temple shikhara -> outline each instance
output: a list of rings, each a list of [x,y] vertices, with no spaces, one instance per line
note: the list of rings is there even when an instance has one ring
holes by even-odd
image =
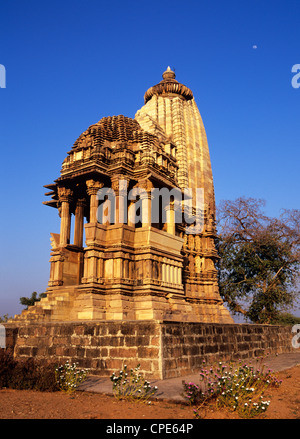
[[[102,320],[164,320],[178,322],[233,323],[232,319],[219,294],[215,264],[218,256],[215,246],[215,205],[213,179],[206,133],[192,91],[175,79],[175,74],[169,67],[163,74],[163,80],[147,90],[144,97],[144,105],[136,113],[134,119],[122,115],[103,118],[81,134],[67,154],[61,168],[60,176],[51,184],[44,186],[48,189],[46,205],[57,209],[60,219],[60,232],[51,234],[50,276],[45,297],[15,317],[14,321],[39,322]],[[201,209],[196,204],[198,188],[203,195]],[[188,193],[191,197],[186,205],[177,197]]]

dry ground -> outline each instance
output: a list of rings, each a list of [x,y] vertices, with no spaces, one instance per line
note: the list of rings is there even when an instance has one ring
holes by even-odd
[[[0,394],[0,419],[178,419],[194,419],[192,406],[161,401],[155,401],[148,405],[140,403],[131,403],[124,401],[118,401],[114,397],[101,394],[78,391],[71,395],[60,392],[46,393],[31,391],[22,391],[7,389],[1,389]],[[269,390],[266,396],[271,402],[267,412],[260,417],[267,419],[300,419],[300,365],[278,373],[278,378],[283,380],[281,387]],[[236,413],[223,410],[218,410],[212,405],[201,413],[203,419],[238,419]]]

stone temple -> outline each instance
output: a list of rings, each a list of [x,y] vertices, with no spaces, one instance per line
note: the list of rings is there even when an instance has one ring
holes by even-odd
[[[164,72],[162,81],[147,90],[144,97],[144,104],[133,119],[122,115],[103,118],[81,134],[67,154],[58,177],[53,184],[46,185],[48,200],[43,203],[57,209],[60,217],[60,233],[51,233],[50,277],[45,297],[14,318],[18,322],[101,321],[113,320],[124,321],[156,320],[182,322],[233,323],[232,319],[219,294],[215,263],[218,257],[215,245],[215,205],[213,179],[207,139],[203,123],[191,90],[176,80],[174,72],[169,68]],[[200,210],[196,201],[198,193],[202,194]]]

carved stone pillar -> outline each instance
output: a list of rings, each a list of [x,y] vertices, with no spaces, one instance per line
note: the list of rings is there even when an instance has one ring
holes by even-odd
[[[140,193],[140,198],[142,202],[142,227],[149,226],[151,226],[152,221],[151,220],[151,213],[152,197],[151,190],[153,187],[152,183],[148,180],[141,180],[138,185],[140,189],[143,189]]]
[[[128,179],[121,175],[114,175],[111,179],[111,186],[115,193],[115,216],[114,220],[115,224],[127,224],[127,197]]]
[[[78,199],[76,205],[75,216],[74,237],[74,245],[81,247],[83,246],[83,231],[84,215],[85,199]]]
[[[135,204],[134,200],[132,200],[129,202],[128,211],[128,220],[127,222],[128,226],[135,227],[136,222],[135,217]]]
[[[144,195],[144,194],[141,195],[142,203],[142,225],[143,227],[147,226],[151,226],[151,195],[148,191],[147,194]]]
[[[61,203],[60,210],[61,223],[60,228],[60,247],[63,247],[70,243],[70,235],[71,221],[70,206],[70,202],[72,198],[73,193],[71,189],[63,187],[58,187],[58,195],[60,203]]]
[[[104,183],[102,182],[97,181],[93,180],[87,180],[86,182],[87,188],[87,192],[90,197],[90,223],[96,223],[97,221],[97,213],[98,205],[97,192],[103,187]]]
[[[170,202],[170,204],[169,205],[165,207],[166,217],[166,231],[171,234],[175,235],[175,217],[174,206],[174,202]]]

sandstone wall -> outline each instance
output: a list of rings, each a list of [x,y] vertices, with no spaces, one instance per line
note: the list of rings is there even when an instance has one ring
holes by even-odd
[[[271,354],[289,352],[294,351],[291,343],[292,335],[290,327],[267,325],[239,324],[201,324],[195,323],[191,324],[187,323],[176,324],[170,322],[162,325],[163,370],[168,378],[192,373],[191,371],[197,370],[203,365],[203,361],[210,363],[222,360],[231,361],[236,361],[240,359],[247,359],[257,357],[268,352]]]
[[[282,326],[235,324],[184,323],[152,321],[90,322],[79,322],[28,324],[16,327],[12,324],[6,324],[6,346],[14,349],[14,353],[17,358],[28,357],[51,358],[59,364],[64,364],[66,360],[78,363],[79,367],[88,368],[90,373],[102,376],[108,376],[121,369],[124,364],[134,368],[140,362],[141,370],[147,378],[169,378],[197,372],[203,364],[203,360],[210,362],[218,361],[222,359],[226,361],[250,358],[260,355],[265,351],[273,354],[293,351],[291,328]]]

